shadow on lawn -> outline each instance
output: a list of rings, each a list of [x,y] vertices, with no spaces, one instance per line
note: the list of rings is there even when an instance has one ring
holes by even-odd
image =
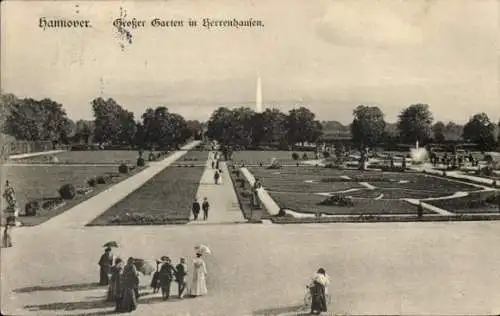
[[[91,301],[87,301],[65,302],[58,302],[45,304],[33,305],[27,305],[23,307],[33,311],[47,311],[62,310],[66,311],[81,310],[98,309],[105,308],[114,307],[114,302],[108,302],[104,300],[95,300]]]
[[[297,316],[310,315],[309,310],[304,307],[304,305],[295,305],[293,306],[287,306],[271,308],[258,310],[254,310],[252,313],[253,316],[267,316],[283,314],[292,315]]]
[[[27,293],[43,291],[77,291],[90,290],[100,288],[106,289],[108,286],[102,286],[97,283],[82,283],[78,284],[72,284],[52,286],[38,286],[26,287],[14,290],[15,293]]]
[[[108,286],[99,285],[98,283],[82,283],[80,284],[69,284],[65,285],[47,286],[36,286],[20,288],[13,291],[16,293],[27,293],[45,291],[63,291],[67,292],[91,290],[101,288],[104,290],[107,290]],[[144,289],[148,287],[144,285],[139,287],[139,289]]]

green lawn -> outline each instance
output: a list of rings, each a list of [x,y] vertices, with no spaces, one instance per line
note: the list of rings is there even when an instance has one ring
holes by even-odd
[[[264,167],[253,166],[249,168],[253,175],[261,179],[263,186],[278,204],[281,208],[289,208],[300,212],[309,213],[320,211],[326,214],[349,215],[374,214],[416,214],[416,207],[400,199],[421,199],[451,195],[458,191],[474,191],[478,188],[467,184],[428,175],[408,172],[402,173],[368,171],[362,172],[355,170],[339,170],[317,167],[286,167],[279,169],[268,169]],[[316,205],[326,198],[316,193],[345,191],[350,189],[353,191],[338,194],[352,197],[354,206],[350,207],[338,206],[326,206]],[[369,189],[359,183],[364,181],[375,188]],[[465,208],[461,202],[460,207]]]
[[[58,163],[63,164],[117,164],[126,163],[135,165],[138,157],[138,151],[118,150],[115,151],[111,150],[101,150],[97,151],[69,151],[60,153],[53,155],[47,155],[39,156],[23,159],[10,160],[9,163],[51,163],[53,156],[57,157]],[[143,153],[144,160],[148,160],[149,151]]]
[[[102,214],[89,224],[94,225],[161,224],[169,223],[175,221],[188,221],[191,209],[191,204],[196,195],[204,167],[182,167],[170,166],[150,180],[137,190]]]
[[[5,177],[13,186],[16,192],[16,197],[20,210],[24,210],[26,203],[32,200],[45,200],[59,197],[58,189],[63,185],[70,183],[77,187],[88,187],[87,180],[108,174],[118,174],[118,166],[75,166],[54,165],[50,166],[3,166]],[[108,187],[127,178],[141,169],[136,169],[128,174],[112,178],[111,182],[104,184],[98,184],[90,195],[79,197],[73,200],[67,201],[66,205],[54,210],[43,210],[38,216],[21,216],[20,221],[25,225],[37,225],[63,212],[71,207],[96,194]]]
[[[232,159],[233,163],[244,163],[247,165],[254,165],[262,162],[265,166],[266,164],[270,164],[272,159],[274,158],[282,164],[294,164],[298,161],[292,160],[292,155],[293,151],[234,151]],[[306,153],[309,159],[315,159],[315,156],[313,152],[304,152],[296,151],[299,155],[300,159],[302,159],[303,154]]]

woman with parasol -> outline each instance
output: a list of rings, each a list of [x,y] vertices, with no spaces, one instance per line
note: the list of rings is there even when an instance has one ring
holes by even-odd
[[[196,253],[196,257],[193,261],[193,276],[192,285],[190,288],[190,295],[195,297],[198,296],[205,296],[208,292],[206,285],[207,270],[206,265],[202,257],[203,255],[210,254],[210,251],[208,247],[204,245],[200,245],[195,247]]]
[[[110,247],[106,247],[104,252],[101,256],[99,261],[98,264],[100,267],[100,272],[99,285],[108,285],[109,283],[109,275],[111,267],[113,264],[113,256],[111,252],[111,248]]]
[[[127,262],[123,270],[122,279],[122,296],[121,301],[119,305],[119,312],[129,312],[134,311],[137,307],[137,293],[139,282],[138,272],[136,267],[134,263],[134,258],[130,257]]]

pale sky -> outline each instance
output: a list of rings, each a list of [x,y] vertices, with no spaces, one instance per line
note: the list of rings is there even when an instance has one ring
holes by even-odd
[[[500,117],[499,53],[500,49],[500,2],[496,0],[269,0],[169,0],[165,1],[25,1],[2,1],[2,92],[15,94],[21,97],[51,98],[63,104],[72,119],[91,118],[90,101],[97,96],[112,97],[139,117],[146,107],[163,105],[189,119],[206,119],[215,108],[222,105],[251,105],[255,104],[256,76],[262,76],[263,100],[265,105],[280,105],[284,112],[297,105],[308,105],[320,120],[338,120],[346,124],[352,120],[352,109],[359,104],[379,105],[390,122],[394,121],[403,108],[414,103],[429,103],[436,120],[464,122],[476,112],[486,112],[495,123]],[[248,29],[152,28],[148,22],[155,17],[163,19],[215,18],[261,19],[265,27]],[[146,28],[132,30],[133,43],[122,48],[112,21],[120,16],[120,6],[127,10],[128,17],[146,21]],[[38,27],[40,17],[78,19],[89,19],[93,27],[89,29],[42,29]]]

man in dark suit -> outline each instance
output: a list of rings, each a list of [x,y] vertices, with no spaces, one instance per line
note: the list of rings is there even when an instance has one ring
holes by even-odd
[[[203,214],[204,212],[203,216],[203,220],[207,220],[208,218],[209,207],[210,207],[209,203],[206,197],[205,197],[202,204]]]
[[[194,218],[194,220],[197,220],[200,212],[201,206],[200,208],[200,203],[195,199],[192,205],[192,210]]]
[[[164,262],[161,267],[159,272],[159,276],[160,284],[162,292],[162,296],[163,300],[167,300],[170,296],[170,293],[171,283],[176,272],[175,268],[172,266],[170,258],[164,256],[160,259]]]
[[[178,290],[179,298],[183,300],[184,294],[184,292],[186,288],[186,281],[185,279],[188,273],[187,270],[187,265],[185,262],[185,258],[181,258],[179,263],[176,267],[176,281],[178,284]]]

